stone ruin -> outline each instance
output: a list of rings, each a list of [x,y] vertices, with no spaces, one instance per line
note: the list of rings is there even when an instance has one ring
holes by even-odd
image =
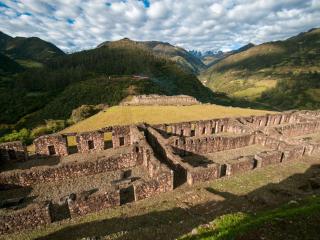
[[[36,154],[28,156],[25,147],[19,142],[5,143],[0,145],[1,160],[0,191],[6,192],[6,198],[0,198],[0,206],[3,210],[0,214],[0,234],[6,234],[47,224],[67,218],[82,216],[89,213],[143,199],[172,190],[182,184],[190,185],[238,174],[267,166],[301,159],[305,156],[320,155],[320,111],[291,111],[281,113],[247,117],[227,118],[154,125],[142,124],[126,126],[113,126],[90,132],[46,135],[34,140]],[[45,196],[23,195],[10,197],[9,193],[17,189],[36,189],[44,183],[51,184],[51,197]],[[63,185],[66,180],[73,180],[81,182],[81,189],[66,188],[55,192],[54,186]],[[94,187],[86,182],[98,182]]]
[[[123,100],[120,105],[125,106],[132,106],[151,105],[165,105],[184,106],[202,104],[195,98],[190,96],[184,95],[180,95],[170,96],[162,95],[153,94],[149,95],[142,95],[132,96],[131,100],[127,99]]]

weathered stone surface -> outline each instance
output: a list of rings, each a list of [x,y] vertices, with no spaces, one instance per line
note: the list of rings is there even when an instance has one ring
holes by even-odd
[[[104,150],[104,133],[101,131],[92,131],[94,132],[89,132],[81,133],[77,134],[76,139],[77,144],[78,152],[83,153],[89,152],[100,151]]]
[[[190,167],[187,172],[187,183],[190,185],[195,184],[199,182],[201,182],[213,180],[219,178],[219,173],[220,166],[217,164],[212,164],[207,167],[198,167],[191,169]]]
[[[89,213],[96,212],[106,208],[112,207],[121,205],[120,204],[120,195],[119,190],[113,190],[115,191],[110,191],[106,192],[100,191],[92,194],[88,196],[85,196],[81,197],[81,195],[76,197],[77,198],[73,201],[69,201],[68,203],[70,214],[72,218],[85,215]]]
[[[227,170],[226,175],[229,176],[237,174],[243,172],[249,171],[255,168],[255,161],[253,157],[251,156],[249,157],[243,157],[239,159],[235,159],[232,163],[228,163],[227,166]]]
[[[14,214],[0,216],[0,234],[12,233],[18,231],[26,229],[35,228],[38,226],[47,224],[51,223],[51,219],[49,209],[49,204],[45,203],[35,204],[29,206],[25,209],[18,210]]]
[[[53,135],[48,135],[42,136],[34,140],[35,150],[37,154],[46,156],[53,155],[64,156],[68,155],[67,142],[66,137],[60,134],[51,134]]]

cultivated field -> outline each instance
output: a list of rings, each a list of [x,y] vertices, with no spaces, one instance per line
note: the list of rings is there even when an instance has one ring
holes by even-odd
[[[272,112],[242,108],[228,107],[216,105],[204,104],[203,105],[181,106],[115,106],[101,112],[62,131],[63,133],[70,132],[80,132],[96,130],[106,126],[119,125],[124,125],[145,122],[152,124],[163,123],[168,123],[197,120],[203,120],[217,118],[241,116],[257,115],[261,115]]]

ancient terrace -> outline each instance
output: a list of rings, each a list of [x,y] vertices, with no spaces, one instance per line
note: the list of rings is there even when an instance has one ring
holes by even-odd
[[[229,118],[168,124],[151,125],[143,124],[127,126],[114,126],[91,132],[47,135],[34,140],[36,154],[28,156],[25,146],[20,142],[1,143],[0,204],[0,233],[5,234],[79,216],[146,198],[165,192],[173,190],[181,184],[194,184],[261,168],[271,164],[278,164],[299,159],[309,155],[316,155],[320,153],[320,111],[293,111],[270,115],[235,118]]]

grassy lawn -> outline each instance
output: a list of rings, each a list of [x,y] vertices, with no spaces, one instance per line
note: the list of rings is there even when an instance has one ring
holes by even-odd
[[[81,132],[99,129],[106,126],[131,124],[145,122],[152,124],[163,123],[169,123],[186,121],[199,120],[228,117],[256,115],[261,115],[272,112],[266,111],[222,106],[216,105],[202,104],[204,105],[180,106],[118,106],[112,107],[74,125],[62,131],[63,133],[70,132]]]

